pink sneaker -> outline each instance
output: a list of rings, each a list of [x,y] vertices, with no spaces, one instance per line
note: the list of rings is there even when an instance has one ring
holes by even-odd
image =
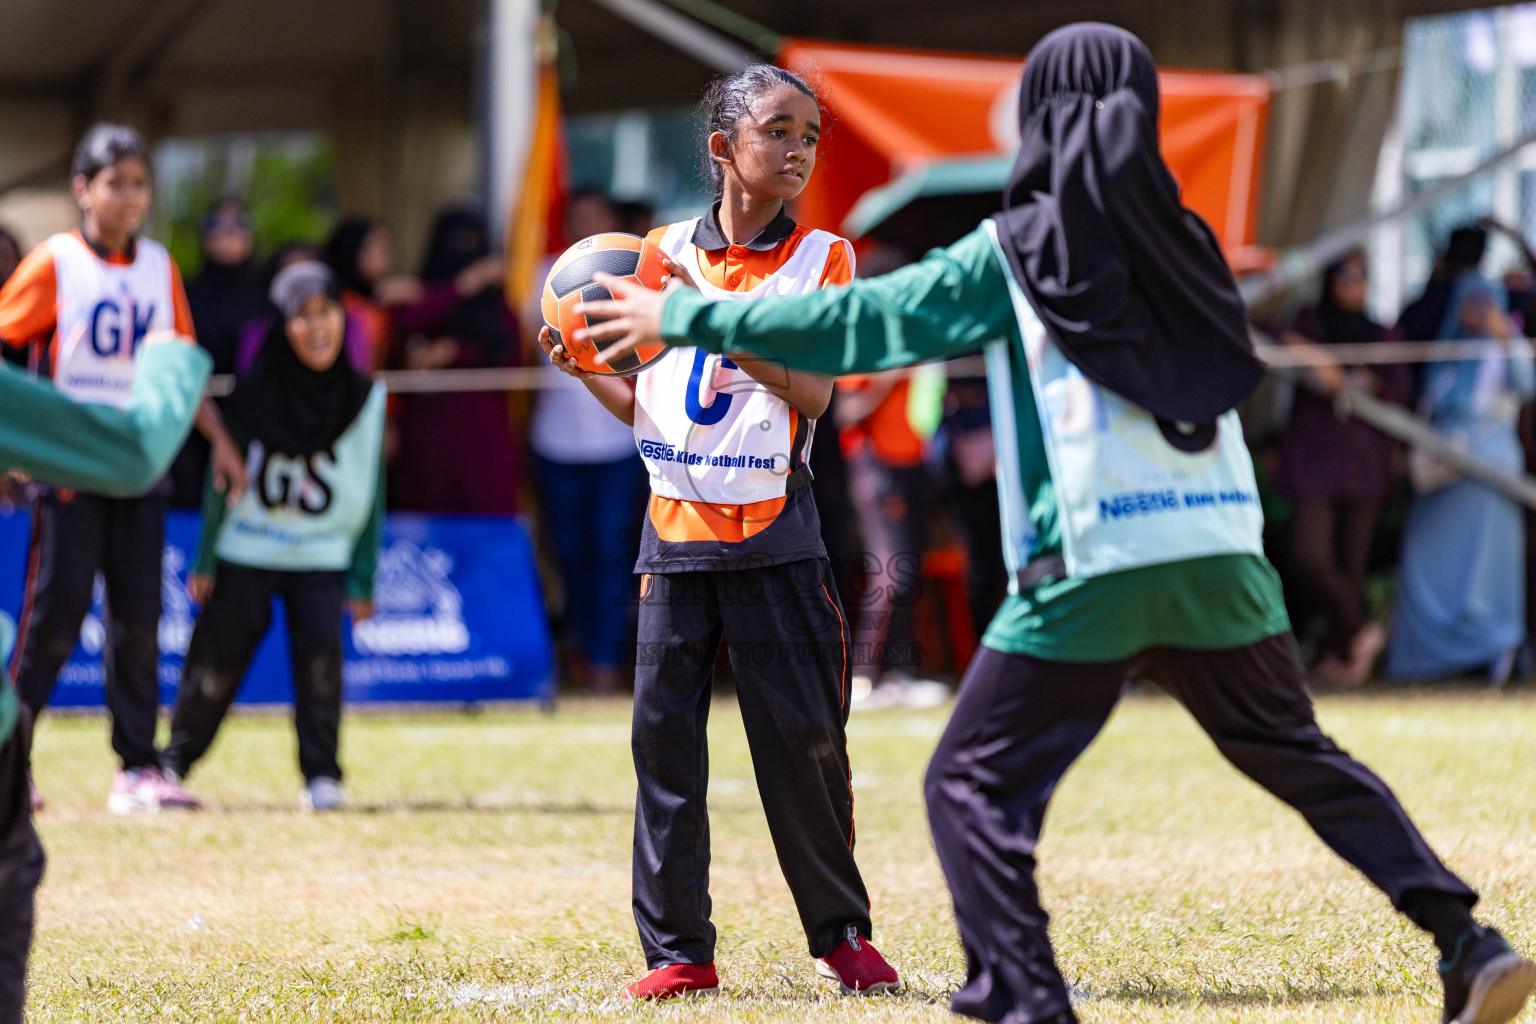
[[[157,767],[149,766],[142,769],[119,770],[115,775],[112,789],[108,802],[108,810],[115,814],[153,813],[163,810],[192,810],[200,808],[200,802],[180,785],[179,779],[165,774]]]
[[[32,811],[35,814],[42,811],[45,806],[45,800],[40,790],[37,786],[30,769],[27,776],[30,802]]]

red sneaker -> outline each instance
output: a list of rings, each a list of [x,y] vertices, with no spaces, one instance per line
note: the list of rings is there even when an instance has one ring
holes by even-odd
[[[817,960],[815,969],[820,976],[837,981],[844,995],[863,995],[897,990],[901,986],[898,974],[868,940],[861,938],[850,925],[845,941],[828,956]]]
[[[718,993],[718,978],[713,961],[702,965],[681,964],[664,966],[651,971],[643,978],[623,989],[623,998],[635,1001],[661,1001],[687,996],[712,996]]]

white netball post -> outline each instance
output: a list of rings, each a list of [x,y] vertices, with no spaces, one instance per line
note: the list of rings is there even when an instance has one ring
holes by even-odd
[[[488,7],[486,50],[486,92],[482,134],[485,157],[487,220],[493,238],[500,240],[505,228],[512,198],[520,190],[535,120],[538,69],[537,38],[540,13],[538,0],[490,0]]]

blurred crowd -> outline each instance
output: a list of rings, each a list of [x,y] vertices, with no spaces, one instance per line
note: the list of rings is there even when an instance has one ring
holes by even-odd
[[[1301,375],[1277,435],[1252,437],[1270,494],[1266,547],[1286,581],[1287,599],[1298,634],[1311,653],[1314,678],[1322,687],[1356,687],[1376,670],[1392,682],[1480,676],[1495,686],[1532,675],[1528,594],[1536,566],[1527,552],[1529,510],[1498,491],[1337,411],[1335,398],[1348,387],[1409,409],[1466,454],[1507,475],[1520,476],[1536,464],[1532,417],[1536,378],[1528,348],[1514,342],[1536,332],[1536,260],[1517,231],[1486,221],[1454,230],[1421,293],[1391,326],[1375,322],[1365,310],[1370,271],[1364,252],[1351,252],[1325,269],[1316,299],[1280,329],[1284,344],[1311,347],[1316,365]],[[1347,365],[1329,358],[1330,346],[1389,342],[1476,341],[1457,358]],[[1498,281],[1481,271],[1490,233],[1502,233],[1515,243],[1521,261]]]
[[[1412,410],[1468,453],[1513,475],[1536,466],[1536,372],[1515,339],[1536,333],[1536,259],[1517,232],[1486,221],[1454,231],[1421,294],[1390,327],[1366,312],[1370,270],[1364,252],[1351,252],[1324,270],[1316,300],[1273,329],[1285,344],[1308,348],[1315,365],[1283,390],[1275,429],[1249,429],[1267,502],[1267,548],[1285,580],[1288,603],[1318,686],[1350,688],[1377,672],[1397,681],[1482,676],[1495,685],[1530,676],[1535,558],[1525,557],[1530,511],[1336,410],[1335,395],[1349,387]],[[247,371],[276,314],[267,297],[273,276],[296,261],[323,259],[343,285],[347,358],[360,372],[537,366],[547,373],[540,389],[392,394],[386,440],[388,506],[395,511],[524,515],[533,523],[562,652],[562,680],[595,693],[613,693],[628,685],[634,626],[632,573],[648,483],[630,431],[551,367],[534,341],[541,319],[536,300],[512,310],[502,289],[506,269],[479,211],[455,206],[438,214],[414,274],[401,274],[391,232],[384,222],[345,218],[323,243],[256,238],[242,203],[225,199],[203,219],[201,267],[185,283],[198,338],[222,375]],[[983,368],[974,361],[841,381],[814,438],[812,465],[826,540],[853,621],[855,705],[928,705],[944,700],[1005,593],[988,394]],[[1328,357],[1329,346],[1455,339],[1488,341],[1480,359],[1349,366]],[[642,235],[654,225],[651,208],[582,190],[569,197],[565,230],[570,239],[615,230]],[[174,507],[199,508],[208,464],[207,443],[195,433],[173,468]],[[1490,231],[1507,234],[1523,258],[1499,281],[1481,272]],[[860,256],[860,275],[885,274],[913,256],[874,244]],[[23,254],[15,238],[0,229],[0,281],[9,275]]]

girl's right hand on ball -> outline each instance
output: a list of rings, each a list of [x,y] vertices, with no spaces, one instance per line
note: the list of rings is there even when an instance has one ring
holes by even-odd
[[[540,329],[538,339],[541,346],[547,354],[552,365],[564,373],[583,381],[592,379],[600,375],[582,369],[573,357],[566,350],[563,344],[554,344],[551,329],[546,325]]]

